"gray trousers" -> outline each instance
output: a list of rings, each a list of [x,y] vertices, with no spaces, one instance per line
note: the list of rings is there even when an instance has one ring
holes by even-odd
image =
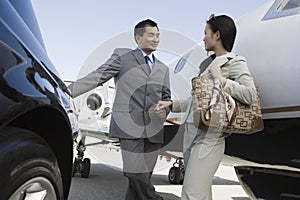
[[[185,127],[184,144],[184,152],[185,172],[183,185],[182,190],[182,200],[212,200],[211,184],[212,186],[213,177],[218,168],[224,154],[225,146],[225,140],[221,133],[216,132],[212,130],[200,130],[195,128],[193,124],[189,124],[187,123]]]
[[[120,139],[121,151],[122,151],[123,167],[124,176],[128,177],[128,185],[125,197],[125,200],[156,200],[161,199],[159,195],[155,192],[155,188],[151,182],[151,178],[158,156],[161,144],[157,143],[152,143],[146,138],[139,139]]]

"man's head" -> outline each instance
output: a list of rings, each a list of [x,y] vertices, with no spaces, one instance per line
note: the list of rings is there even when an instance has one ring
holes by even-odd
[[[149,19],[147,19],[140,22],[135,26],[134,31],[134,36],[135,40],[138,45],[138,47],[142,49],[146,54],[149,54],[157,49],[158,44],[160,40],[160,36],[159,29],[156,22],[153,21]]]

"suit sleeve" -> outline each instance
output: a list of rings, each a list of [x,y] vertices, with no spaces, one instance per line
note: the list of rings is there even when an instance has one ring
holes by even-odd
[[[169,74],[169,70],[167,67],[166,74],[164,79],[164,83],[162,89],[162,99],[163,101],[167,101],[171,100],[170,82]],[[167,113],[168,115],[170,111],[170,108],[168,108],[166,109]]]
[[[110,79],[118,74],[120,70],[120,54],[119,49],[115,49],[111,57],[103,64],[95,70],[84,77],[79,79],[69,86],[70,91],[71,90],[73,98],[74,97],[76,97],[97,87],[101,85]]]

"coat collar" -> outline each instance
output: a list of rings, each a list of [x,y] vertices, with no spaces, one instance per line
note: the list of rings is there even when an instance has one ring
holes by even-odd
[[[236,58],[236,54],[235,54],[231,52],[228,53],[221,56],[215,57],[210,64],[210,66],[214,65],[221,66],[228,62],[230,60],[234,58],[235,56]]]
[[[208,71],[207,69],[212,66],[214,66],[216,65],[221,67],[222,66],[235,57],[236,57],[236,54],[230,52],[226,54],[221,56],[216,57],[215,54],[212,55],[207,58],[201,63],[200,68],[200,73],[201,75],[205,75]]]

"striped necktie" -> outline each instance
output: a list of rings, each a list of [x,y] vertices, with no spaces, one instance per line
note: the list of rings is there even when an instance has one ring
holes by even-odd
[[[145,60],[148,66],[148,70],[149,74],[151,73],[153,64],[149,57],[149,56],[146,55],[145,58]]]

